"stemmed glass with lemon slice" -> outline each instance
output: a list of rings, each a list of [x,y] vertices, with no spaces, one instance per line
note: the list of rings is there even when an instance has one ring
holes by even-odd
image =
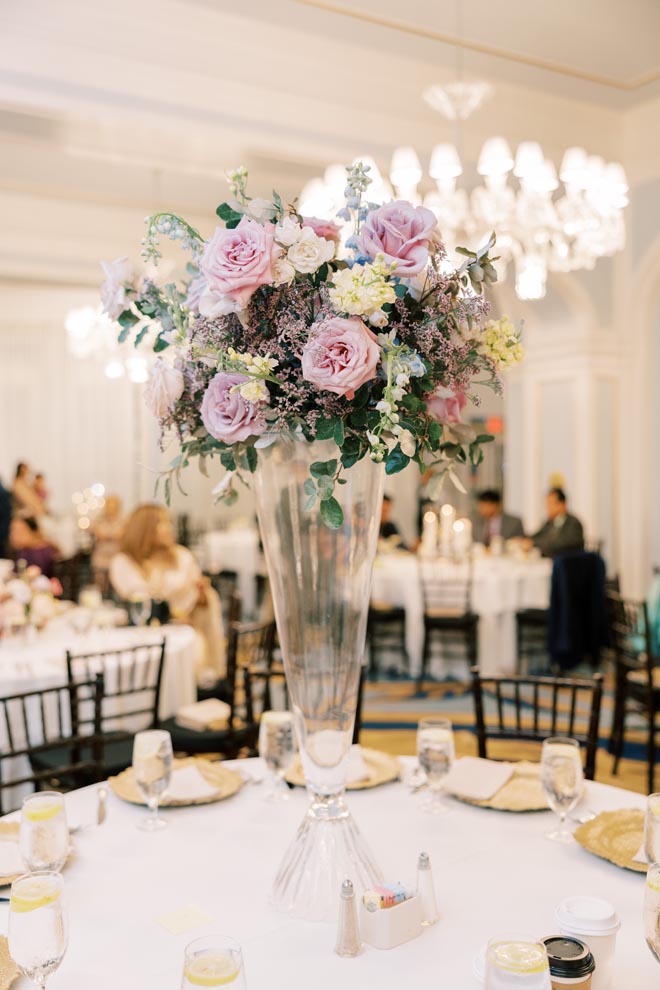
[[[155,831],[166,827],[166,822],[158,816],[158,806],[161,798],[170,783],[172,771],[173,757],[171,734],[164,730],[146,730],[136,734],[134,738],[132,765],[136,783],[151,813],[138,823],[138,828],[148,831]]]
[[[22,807],[19,838],[19,850],[26,867],[31,871],[60,871],[66,860],[69,850],[69,835],[63,794],[55,792],[38,792],[25,798]]]
[[[212,935],[194,940],[186,947],[181,990],[198,990],[198,988],[225,988],[225,990],[246,990],[245,974],[240,944],[231,938],[217,935]]]
[[[14,881],[11,888],[8,937],[10,954],[22,974],[28,976],[43,990],[50,975],[58,969],[66,951],[68,940],[68,929],[66,911],[63,901],[63,879],[58,872],[38,872],[23,876]]]

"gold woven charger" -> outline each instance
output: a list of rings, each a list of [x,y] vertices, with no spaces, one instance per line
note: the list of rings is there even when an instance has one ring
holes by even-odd
[[[194,799],[174,800],[165,795],[159,803],[160,807],[181,807],[213,803],[226,799],[239,791],[243,782],[240,774],[225,767],[220,762],[213,762],[197,757],[181,759],[173,759],[173,771],[189,765],[195,765],[207,783],[217,789],[214,794]],[[135,781],[132,766],[115,776],[108,779],[108,783],[116,795],[127,802],[147,806]]]
[[[644,812],[637,809],[622,809],[600,813],[593,819],[579,826],[574,833],[575,840],[588,851],[622,868],[646,874],[648,868],[646,864],[637,862],[633,859],[643,842],[644,836]]]
[[[0,990],[9,990],[19,973],[18,968],[10,956],[8,945],[8,941],[6,937],[0,935]]]
[[[514,812],[523,812],[548,810],[548,804],[542,788],[540,774],[540,764],[524,761],[515,764],[513,775],[490,799],[483,801],[472,799],[457,795],[451,795],[457,799],[475,806],[501,811]]]
[[[346,783],[347,790],[358,790],[376,787],[399,779],[401,769],[398,759],[386,753],[362,747],[362,755],[369,774],[368,779]],[[286,774],[285,779],[290,783],[296,786],[306,786],[302,765],[298,755]]]

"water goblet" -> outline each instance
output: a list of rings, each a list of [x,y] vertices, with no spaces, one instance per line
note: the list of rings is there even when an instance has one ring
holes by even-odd
[[[142,627],[147,624],[151,615],[152,607],[152,600],[148,595],[140,593],[135,593],[130,598],[128,604],[129,615],[131,623],[135,626]]]
[[[259,735],[259,753],[271,774],[272,785],[266,793],[267,800],[282,801],[289,799],[289,790],[284,777],[295,756],[295,733],[292,713],[287,711],[264,711],[261,717]]]
[[[487,990],[551,990],[551,984],[547,952],[543,943],[531,938],[509,938],[497,937],[489,940],[486,955],[485,986]]]
[[[199,987],[222,987],[226,990],[246,990],[245,972],[240,944],[233,939],[218,935],[211,935],[194,940],[186,947],[185,952],[181,990],[199,990]]]
[[[544,792],[549,806],[559,817],[559,826],[551,830],[546,836],[550,840],[565,843],[572,842],[572,834],[566,823],[567,816],[580,800],[583,788],[583,773],[579,743],[575,739],[560,737],[550,737],[543,742],[541,762],[541,779]]]
[[[11,888],[8,937],[10,954],[22,974],[31,978],[37,986],[44,990],[48,977],[58,969],[66,951],[68,939],[68,927],[66,911],[63,899],[63,879],[59,873],[45,871],[22,876],[14,881]]]
[[[646,878],[643,908],[643,915],[644,933],[647,944],[655,959],[660,963],[660,864],[654,863],[649,868]]]
[[[19,850],[27,869],[33,872],[39,871],[58,872],[66,861],[69,850],[69,833],[63,794],[55,792],[39,792],[25,797],[22,807],[19,836]]]
[[[428,786],[428,790],[421,804],[422,810],[431,814],[445,813],[448,809],[443,797],[443,780],[451,768],[455,755],[453,734],[451,722],[444,718],[426,718],[419,721],[417,733],[417,751],[419,764],[425,774]]]
[[[648,863],[656,863],[660,862],[660,792],[648,795],[645,819],[644,834],[644,849]]]
[[[132,765],[136,783],[151,813],[139,822],[137,827],[146,831],[155,831],[166,827],[167,823],[158,816],[158,807],[161,796],[169,785],[171,777],[173,757],[171,736],[169,732],[162,730],[148,730],[137,733],[134,740]]]

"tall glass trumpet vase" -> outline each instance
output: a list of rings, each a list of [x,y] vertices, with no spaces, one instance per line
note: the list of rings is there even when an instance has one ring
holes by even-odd
[[[345,802],[346,773],[355,718],[373,566],[379,529],[383,486],[383,469],[366,457],[341,475],[347,483],[334,486],[334,495],[343,512],[343,523],[333,530],[324,522],[318,496],[310,508],[311,476],[318,475],[319,464],[337,458],[337,449],[331,441],[283,440],[259,451],[256,484],[257,508],[303,769],[311,804],[278,870],[272,894],[273,903],[283,911],[311,920],[336,921],[342,882],[349,877],[358,891],[370,887],[382,876]]]

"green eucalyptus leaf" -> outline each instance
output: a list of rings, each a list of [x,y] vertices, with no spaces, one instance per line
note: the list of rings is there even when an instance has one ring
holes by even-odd
[[[316,426],[316,439],[321,440],[332,439],[334,435],[336,421],[334,417],[326,419],[318,420]]]
[[[337,459],[332,459],[324,462],[320,461],[314,462],[310,465],[310,473],[312,477],[319,478],[326,475],[334,475],[337,469]]]
[[[334,439],[336,444],[340,447],[343,445],[345,436],[344,424],[342,419],[338,418],[336,421],[334,431]]]
[[[315,497],[317,491],[316,486],[312,478],[307,478],[304,483],[303,488],[304,492],[309,496],[314,495]]]
[[[311,494],[304,504],[304,510],[309,511],[314,505],[316,501],[316,492],[313,494]]]
[[[321,502],[320,506],[321,516],[326,525],[331,529],[336,529],[340,528],[344,520],[344,516],[343,511],[339,503],[333,496]]]
[[[249,471],[253,474],[256,469],[258,460],[258,453],[254,446],[248,446],[246,450],[246,454],[248,467]]]
[[[158,353],[166,349],[170,344],[159,335],[156,340],[153,348],[154,352]]]
[[[385,471],[388,476],[399,472],[405,468],[410,462],[410,457],[402,452],[398,443],[388,455],[385,461]]]

